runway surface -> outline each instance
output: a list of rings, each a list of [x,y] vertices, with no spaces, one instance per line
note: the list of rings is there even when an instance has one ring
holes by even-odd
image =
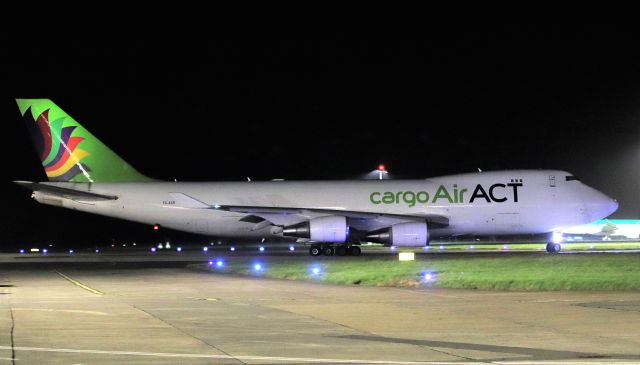
[[[528,293],[337,286],[313,283],[230,276],[193,271],[183,268],[191,256],[184,256],[184,261],[125,257],[86,261],[80,255],[72,262],[64,258],[16,259],[4,255],[0,260],[0,363],[31,364],[300,364],[304,363],[455,364],[477,363],[524,364],[640,363],[640,292],[550,292]]]

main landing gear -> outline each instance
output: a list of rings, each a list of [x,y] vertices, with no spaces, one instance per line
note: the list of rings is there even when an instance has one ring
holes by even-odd
[[[546,251],[549,253],[557,253],[561,251],[561,245],[558,243],[547,243],[546,247]]]
[[[336,246],[328,245],[312,245],[309,250],[310,256],[321,256],[319,255],[331,256],[335,254],[339,256],[344,256],[349,255],[354,256],[358,256],[362,253],[360,247],[356,246],[350,246],[340,245]]]

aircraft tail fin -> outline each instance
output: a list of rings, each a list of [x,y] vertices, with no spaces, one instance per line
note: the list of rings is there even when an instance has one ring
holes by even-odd
[[[21,114],[24,118],[48,179],[57,182],[123,182],[146,181],[152,180],[141,174],[105,145],[49,99],[16,99]]]

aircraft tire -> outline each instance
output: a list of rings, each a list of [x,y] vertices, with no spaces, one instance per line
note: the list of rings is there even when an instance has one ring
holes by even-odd
[[[313,256],[319,256],[322,252],[322,251],[321,247],[316,245],[312,245],[309,250],[310,255]]]
[[[546,251],[549,253],[557,253],[561,251],[561,245],[557,243],[548,243],[546,246]]]
[[[332,256],[334,253],[335,252],[333,247],[329,246],[322,248],[322,253],[326,256]]]
[[[352,256],[359,256],[361,255],[361,251],[360,247],[356,246],[352,246],[349,251],[349,254]]]

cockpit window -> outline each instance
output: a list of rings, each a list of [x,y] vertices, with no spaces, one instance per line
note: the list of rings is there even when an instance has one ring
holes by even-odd
[[[579,181],[579,179],[575,176],[566,176],[566,181]]]

